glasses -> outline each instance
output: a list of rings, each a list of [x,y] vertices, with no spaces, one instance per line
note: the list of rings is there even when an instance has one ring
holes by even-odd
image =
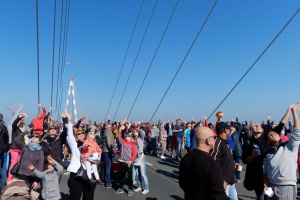
[[[36,135],[35,135],[31,137],[38,138],[40,137]]]
[[[210,138],[216,139],[218,137],[216,136],[210,136],[208,137],[207,138],[207,139]]]

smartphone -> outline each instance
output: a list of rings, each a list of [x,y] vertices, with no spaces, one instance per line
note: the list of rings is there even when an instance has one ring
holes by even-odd
[[[31,124],[29,124],[28,127],[31,128],[34,126]]]

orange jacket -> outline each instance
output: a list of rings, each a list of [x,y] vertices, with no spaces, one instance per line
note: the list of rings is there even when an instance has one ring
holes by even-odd
[[[97,152],[100,156],[102,152],[102,151],[98,144],[97,145],[96,141],[88,138],[84,141],[82,149],[81,158],[87,158],[92,155],[92,154]]]

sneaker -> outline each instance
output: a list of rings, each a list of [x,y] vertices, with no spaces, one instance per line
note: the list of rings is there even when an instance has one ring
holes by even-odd
[[[118,190],[114,193],[116,194],[119,194],[124,193],[124,190],[121,188],[117,189]]]
[[[112,188],[112,185],[106,185],[106,188]]]
[[[91,184],[96,183],[98,183],[96,182],[98,181],[93,178],[91,178],[90,181]]]
[[[236,180],[236,183],[240,184],[238,183],[242,182],[240,180]]]
[[[62,173],[65,175],[70,175],[70,172],[64,172],[66,173]]]
[[[104,185],[106,183],[102,182],[100,179],[96,181],[96,184]]]
[[[136,185],[137,183],[137,181],[135,181],[134,180],[133,185]]]
[[[132,196],[133,195],[133,191],[132,190],[128,190],[128,196]]]
[[[172,153],[171,157],[174,158],[174,155]]]
[[[159,158],[164,159],[165,159],[165,157],[163,155]]]
[[[142,190],[142,188],[140,187],[137,188],[133,191],[138,192]]]
[[[150,191],[145,189],[142,193],[143,194],[145,194],[150,193],[148,192]]]

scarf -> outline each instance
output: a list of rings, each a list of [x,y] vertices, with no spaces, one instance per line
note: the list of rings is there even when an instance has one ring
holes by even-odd
[[[33,151],[31,152],[40,150],[43,148],[39,145],[41,144],[36,143],[32,143],[32,142],[28,144],[30,151]]]

